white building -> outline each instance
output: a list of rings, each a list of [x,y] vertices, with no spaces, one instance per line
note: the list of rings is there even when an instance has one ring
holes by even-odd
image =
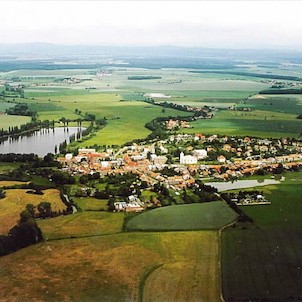
[[[197,157],[190,155],[184,155],[184,154],[182,151],[180,154],[180,164],[197,164]]]
[[[204,149],[198,149],[193,151],[193,155],[197,157],[197,159],[205,159],[208,155],[207,156],[207,151]]]

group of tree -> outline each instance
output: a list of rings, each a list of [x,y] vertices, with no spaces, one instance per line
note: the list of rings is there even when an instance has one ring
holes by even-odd
[[[20,213],[20,219],[17,225],[10,229],[7,236],[5,235],[0,235],[0,256],[2,256],[16,251],[20,249],[37,243],[43,240],[42,232],[36,223],[31,213],[31,206],[27,206],[25,210]]]
[[[37,113],[38,112],[29,110],[28,105],[25,103],[17,103],[15,106],[10,108],[6,109],[6,113],[9,115],[27,116],[29,116],[36,117],[37,115]]]

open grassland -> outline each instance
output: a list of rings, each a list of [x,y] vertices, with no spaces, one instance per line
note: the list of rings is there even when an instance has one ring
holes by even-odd
[[[121,232],[124,220],[124,213],[96,212],[80,212],[75,214],[71,215],[55,217],[55,218],[39,220],[38,224],[42,231],[44,237],[48,239],[54,239],[75,237],[92,236],[99,235],[116,233]]]
[[[182,132],[191,133],[219,134],[232,135],[247,135],[263,137],[293,137],[299,136],[302,130],[302,121],[296,119],[296,115],[292,114],[257,110],[250,112],[226,111],[221,111],[216,113],[214,118],[210,120],[201,120],[190,123],[193,128],[189,129],[181,130]]]
[[[182,112],[172,109],[167,108],[163,114],[161,107],[135,101],[130,102],[121,102],[122,96],[114,94],[91,94],[82,96],[75,96],[53,97],[50,102],[41,98],[42,103],[45,104],[45,111],[40,111],[38,116],[42,119],[57,120],[63,117],[75,119],[80,117],[74,113],[75,109],[81,110],[83,115],[85,112],[95,114],[97,118],[107,118],[108,124],[94,136],[83,143],[85,146],[102,145],[108,145],[121,144],[134,139],[146,137],[151,132],[144,127],[146,123],[159,116],[167,116],[188,115],[188,113]]]
[[[11,127],[19,126],[21,125],[30,122],[31,118],[26,116],[16,116],[10,115],[0,114],[0,129],[8,130],[10,126]]]
[[[60,197],[60,193],[58,189],[53,189],[43,190],[44,195],[29,194],[25,192],[28,190],[20,189],[11,189],[6,191],[6,197],[0,200],[0,234],[6,234],[12,227],[16,225],[20,217],[20,212],[24,210],[26,205],[32,203],[30,204],[37,205],[43,201],[51,203],[51,207],[53,211],[58,211],[66,209],[65,205],[62,201]]]
[[[157,301],[220,301],[220,288],[218,262],[218,232],[205,232],[174,233],[174,235],[161,235],[162,240],[166,249],[165,254],[169,256],[169,261],[151,271],[144,284],[142,302]]]
[[[223,293],[226,301],[298,301],[302,298],[302,258],[301,254],[302,244],[302,234],[301,229],[292,231],[276,230],[259,230],[251,229],[249,230],[228,230],[223,233],[222,261],[223,281]]]
[[[100,211],[107,210],[108,208],[108,204],[107,206],[108,200],[103,199],[99,199],[90,197],[74,197],[73,199],[76,205],[81,209],[85,211]]]
[[[1,301],[136,301],[154,301],[154,298],[163,298],[155,301],[219,301],[220,284],[218,270],[218,232],[179,232],[177,233],[124,233],[90,238],[72,239],[46,242],[26,248],[4,257],[0,258],[0,297]],[[162,293],[161,297],[156,297],[156,293]],[[169,288],[169,292],[162,291]]]
[[[10,108],[15,106],[16,105],[12,103],[2,102],[0,100],[0,113],[5,113],[6,111],[6,109]],[[0,88],[0,93],[1,91],[1,86]]]
[[[18,163],[14,163],[0,162],[0,173],[5,173],[13,170],[17,168],[17,166],[18,168],[20,164]]]
[[[259,300],[269,299],[281,301],[296,301],[302,298],[302,258],[300,253],[302,246],[302,224],[300,214],[302,210],[301,196],[302,172],[287,172],[285,175],[285,181],[273,186],[267,186],[263,188],[264,194],[273,204],[266,206],[247,206],[240,208],[253,219],[258,229],[250,229],[244,230],[237,228],[231,228],[222,232],[222,246],[223,282],[224,296],[226,300],[237,299],[247,299]]]
[[[301,191],[302,185],[302,172],[288,172],[284,175],[286,180],[277,185],[267,186],[260,190],[263,190],[268,200],[269,200],[273,203],[268,206],[262,206],[244,207],[242,208],[246,214],[253,218],[257,226],[261,227],[263,229],[286,229],[290,230],[297,229],[302,229],[302,223],[300,215],[297,213],[302,213]]]
[[[264,95],[260,94],[252,97],[243,102],[240,106],[243,107],[248,107],[259,110],[277,112],[290,113],[295,115],[295,117],[302,112],[302,95],[284,95],[280,96],[274,95]]]
[[[124,218],[124,213],[98,212],[89,212],[79,212],[75,214],[65,216],[61,216],[49,219],[38,220],[38,225],[42,231],[44,238],[48,240],[51,239],[55,239],[75,237],[91,236],[107,234],[117,233],[122,231],[122,229]]]
[[[12,186],[21,185],[27,184],[30,182],[15,181],[0,181],[0,187]]]
[[[217,229],[236,220],[237,216],[234,211],[230,209],[226,203],[222,201],[216,201],[214,202],[185,205],[169,206],[148,211],[138,215],[126,222],[126,229],[130,231],[133,230],[156,231],[179,230],[187,230],[210,229]]]

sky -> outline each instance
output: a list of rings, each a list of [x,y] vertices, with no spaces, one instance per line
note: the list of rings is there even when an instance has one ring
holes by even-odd
[[[31,1],[27,0],[19,1],[6,1],[0,0],[1,19],[0,24],[0,43],[8,43],[46,42],[60,44],[70,44],[129,46],[172,45],[190,47],[239,48],[258,48],[301,49],[302,45],[302,1],[296,1],[188,1],[184,0],[174,1],[79,1],[68,0],[62,1]]]

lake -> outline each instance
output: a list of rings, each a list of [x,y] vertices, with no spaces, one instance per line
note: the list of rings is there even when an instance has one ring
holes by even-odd
[[[27,154],[32,153],[36,154],[41,157],[45,156],[48,153],[55,153],[55,145],[59,150],[59,145],[65,141],[65,139],[68,144],[70,141],[70,136],[74,134],[77,136],[77,133],[81,138],[83,129],[85,128],[71,127],[66,128],[62,127],[57,127],[53,129],[43,129],[24,135],[16,137],[10,137],[4,141],[0,141],[0,153],[6,154],[7,153],[23,153]]]
[[[281,182],[273,179],[266,179],[262,180],[239,180],[232,182],[209,182],[204,184],[212,186],[218,189],[218,192],[227,191],[225,190],[241,189],[255,187],[268,185],[279,184]]]

